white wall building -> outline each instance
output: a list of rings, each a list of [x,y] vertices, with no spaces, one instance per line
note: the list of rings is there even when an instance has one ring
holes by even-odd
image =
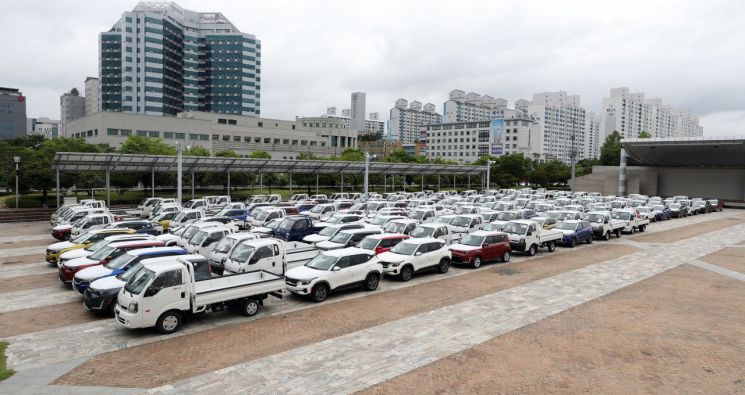
[[[580,95],[569,95],[563,91],[559,92],[547,92],[534,94],[532,103],[528,107],[528,114],[535,119],[540,135],[538,149],[541,156],[548,160],[556,159],[568,164],[571,163],[571,157],[572,151],[576,152],[576,160],[586,159],[586,151],[585,146],[588,139],[586,135],[586,110],[580,106]]]
[[[99,79],[95,77],[87,77],[85,81],[85,115],[90,115],[96,112],[100,111],[99,104]]]
[[[64,131],[67,123],[71,121],[85,116],[85,98],[81,96],[72,94],[68,92],[63,94],[60,98],[60,133],[64,134]]]
[[[456,89],[449,93],[449,99],[444,103],[443,110],[443,123],[479,121],[482,120],[505,118],[505,111],[508,105],[507,100],[500,98],[496,98],[486,95],[481,95],[473,92],[466,94],[464,91]]]
[[[699,118],[687,110],[677,108],[664,104],[661,98],[646,99],[643,92],[630,92],[628,86],[610,89],[610,96],[603,99],[601,130],[601,138],[603,139],[614,131],[618,131],[624,138],[636,138],[643,131],[650,133],[652,137],[694,137],[703,135],[703,128],[699,124]]]
[[[38,118],[27,118],[27,135],[41,135],[48,139],[55,138],[59,137],[60,133],[60,121],[44,117]]]
[[[401,98],[395,101],[395,105],[390,111],[387,139],[398,140],[405,144],[409,144],[417,142],[420,138],[420,129],[422,125],[440,123],[442,120],[442,116],[436,112],[434,104],[428,103],[423,106],[419,101],[413,101],[409,104],[407,100]]]
[[[362,131],[366,130],[365,124],[366,106],[366,94],[363,92],[355,92],[351,94],[351,104],[350,129],[356,131]]]

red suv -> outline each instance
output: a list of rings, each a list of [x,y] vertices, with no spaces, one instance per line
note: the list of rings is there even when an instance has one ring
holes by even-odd
[[[476,268],[480,267],[483,262],[500,260],[507,263],[510,259],[511,249],[508,236],[505,233],[496,231],[477,231],[464,236],[462,240],[458,243],[450,246],[450,250],[452,256],[451,260],[453,264],[468,264]]]
[[[374,251],[376,255],[386,252],[403,240],[410,238],[410,236],[402,234],[387,234],[378,234],[370,235],[361,240],[357,247],[368,250]]]
[[[66,261],[59,267],[59,278],[64,283],[71,283],[76,273],[81,270],[92,266],[101,265],[106,263],[130,250],[151,247],[161,247],[165,246],[164,242],[157,240],[141,240],[137,241],[131,241],[113,242],[102,248],[90,256],[77,258]]]

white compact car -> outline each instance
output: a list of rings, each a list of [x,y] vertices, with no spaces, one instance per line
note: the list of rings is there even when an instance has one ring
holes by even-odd
[[[389,251],[383,253],[378,256],[384,272],[386,274],[397,276],[403,281],[409,281],[414,273],[428,269],[436,269],[442,274],[446,273],[449,269],[451,261],[451,253],[447,245],[443,240],[434,238],[412,238],[399,243]]]

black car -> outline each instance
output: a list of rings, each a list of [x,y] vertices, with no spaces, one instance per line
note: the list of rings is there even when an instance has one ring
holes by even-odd
[[[691,205],[691,210],[696,212],[698,214],[706,214],[711,213],[712,209],[712,204],[708,201],[700,200],[696,200],[698,201],[693,201]]]
[[[117,228],[124,229],[122,228],[132,229],[136,231],[136,233],[155,235],[159,234],[159,231],[155,229],[152,222],[148,220],[125,220],[123,221],[115,222],[106,227],[109,228]]]

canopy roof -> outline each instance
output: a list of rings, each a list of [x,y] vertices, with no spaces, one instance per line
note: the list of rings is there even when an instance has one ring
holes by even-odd
[[[745,167],[745,138],[705,138],[643,138],[623,139],[621,143],[628,156],[641,164],[651,166],[690,167]]]
[[[184,156],[182,161],[183,171],[204,173],[219,172],[308,173],[364,173],[365,162],[351,162],[320,160],[290,160]],[[177,157],[162,155],[140,155],[104,153],[59,152],[55,155],[53,167],[61,171],[104,171],[108,168],[112,172],[177,172]],[[486,172],[486,166],[375,162],[370,162],[370,173],[409,174],[462,174]]]

